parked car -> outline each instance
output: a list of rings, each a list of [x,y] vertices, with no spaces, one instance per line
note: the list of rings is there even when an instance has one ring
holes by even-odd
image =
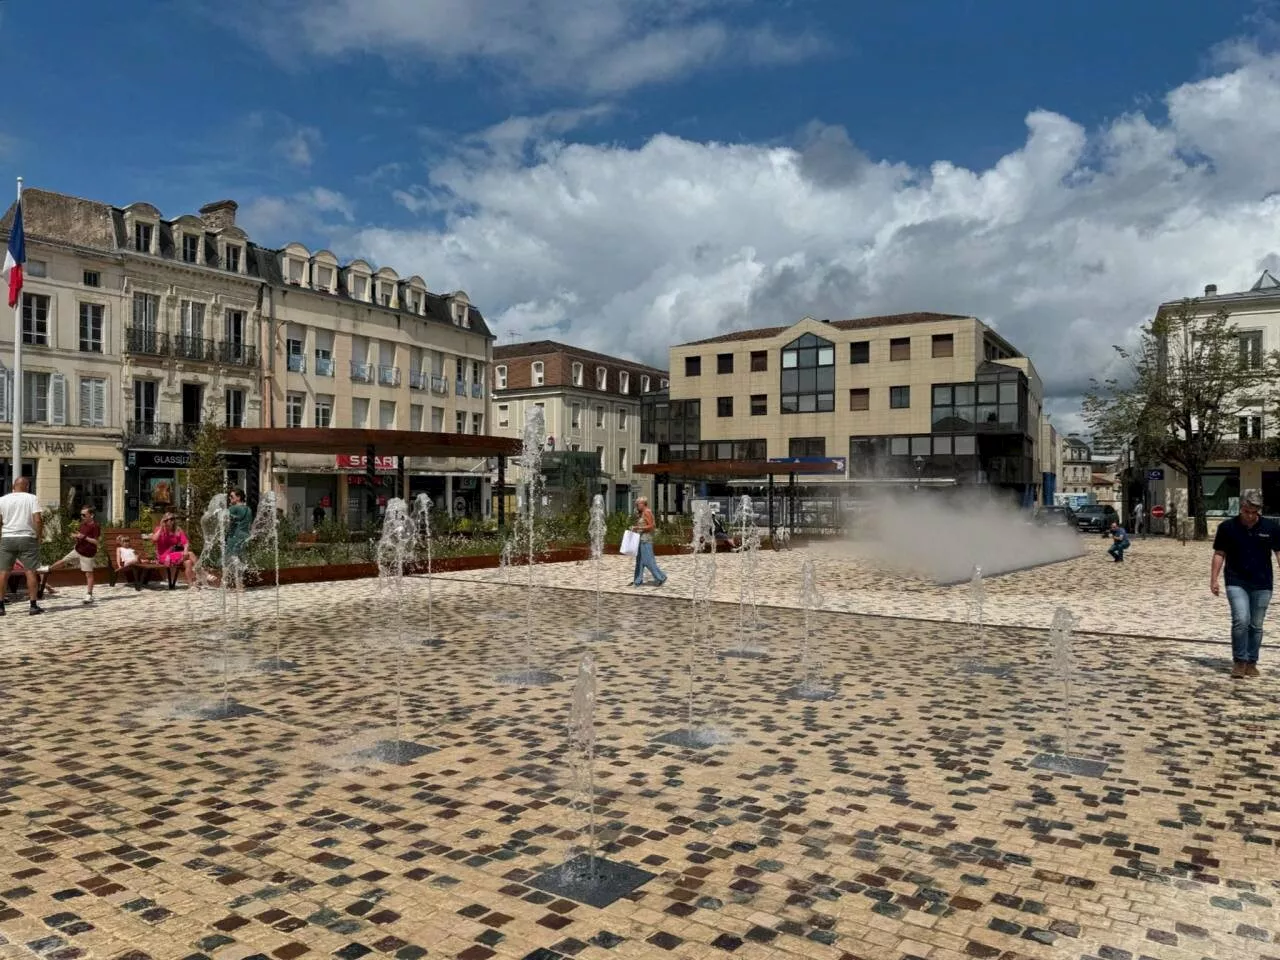
[[[1069,508],[1062,506],[1046,506],[1040,510],[1036,517],[1037,523],[1042,526],[1074,526],[1074,513]]]
[[[1095,532],[1104,534],[1108,532],[1111,524],[1120,520],[1116,509],[1109,505],[1090,504],[1080,507],[1075,513],[1075,524],[1077,529],[1082,532]]]

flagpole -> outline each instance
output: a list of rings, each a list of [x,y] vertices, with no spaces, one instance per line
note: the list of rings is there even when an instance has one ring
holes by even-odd
[[[14,308],[14,362],[12,416],[11,491],[22,474],[22,433],[23,411],[22,407],[23,393],[22,360],[22,297],[20,294]],[[17,177],[17,201],[20,209],[23,185],[23,177]]]

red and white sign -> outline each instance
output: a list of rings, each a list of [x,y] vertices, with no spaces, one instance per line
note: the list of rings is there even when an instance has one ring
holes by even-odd
[[[1166,511],[1162,505],[1153,505],[1150,512],[1152,518],[1157,519],[1161,519],[1165,517]]]
[[[339,469],[350,469],[363,471],[367,470],[367,458],[363,455],[341,455],[336,455],[336,464]],[[398,458],[394,456],[375,456],[375,470],[383,470],[392,471],[398,468]]]

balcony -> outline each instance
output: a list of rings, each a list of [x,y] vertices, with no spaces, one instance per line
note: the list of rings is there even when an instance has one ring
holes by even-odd
[[[177,425],[149,420],[145,421],[130,421],[126,423],[125,437],[126,445],[135,446],[165,447],[174,445],[180,435],[180,431],[176,429]]]
[[[257,351],[255,346],[241,342],[229,341],[223,341],[217,345],[218,359],[220,363],[233,366],[252,367],[257,366]]]
[[[350,376],[352,381],[363,383],[372,383],[373,379],[373,372],[372,365],[367,363],[355,361],[351,361],[350,366]]]
[[[289,354],[287,357],[287,371],[294,373],[306,373],[306,359],[304,355],[300,354]]]
[[[410,371],[410,385],[411,389],[420,390],[426,390],[428,386],[428,379],[427,375],[420,371]]]
[[[168,355],[169,351],[168,335],[146,327],[131,327],[126,328],[125,352],[133,355],[162,357]]]
[[[398,387],[401,383],[401,371],[397,366],[386,364],[379,364],[377,373],[379,385]]]
[[[436,394],[443,395],[447,395],[447,381],[445,377],[440,375],[432,375],[431,380],[431,391]]]
[[[214,362],[216,354],[214,341],[198,337],[182,334],[174,337],[172,341],[172,354],[176,359],[201,362]]]
[[[455,382],[455,395],[462,397],[467,397],[467,386],[465,380],[461,379],[457,379]]]
[[[482,399],[484,394],[484,388],[483,383],[477,382],[471,385],[471,397],[474,399]]]
[[[333,377],[335,368],[334,360],[330,357],[326,357],[317,355],[315,359],[315,374],[318,376]]]

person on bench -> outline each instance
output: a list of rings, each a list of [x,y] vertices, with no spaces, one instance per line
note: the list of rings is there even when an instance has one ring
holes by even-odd
[[[157,562],[167,567],[182,567],[185,579],[189,589],[195,585],[194,569],[196,558],[190,549],[188,537],[178,525],[176,514],[166,513],[157,527],[149,537],[155,546]]]
[[[142,572],[132,569],[138,564],[139,560],[136,550],[129,546],[129,541],[123,536],[119,536],[114,550],[114,564],[117,575],[123,575],[123,581],[120,585],[130,584],[136,586],[136,579]]]

